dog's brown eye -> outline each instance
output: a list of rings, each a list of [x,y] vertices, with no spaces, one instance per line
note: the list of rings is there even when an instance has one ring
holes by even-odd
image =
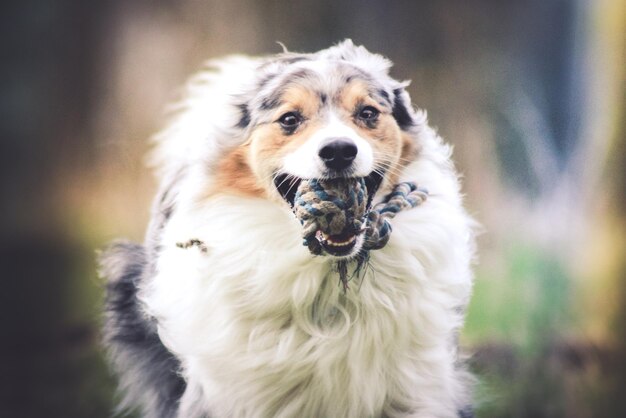
[[[294,132],[296,128],[300,125],[303,119],[299,113],[295,112],[287,112],[281,116],[278,120],[278,122],[283,129],[288,133]]]
[[[358,114],[358,118],[364,121],[374,121],[378,116],[380,112],[375,108],[371,106],[366,106],[360,110]]]

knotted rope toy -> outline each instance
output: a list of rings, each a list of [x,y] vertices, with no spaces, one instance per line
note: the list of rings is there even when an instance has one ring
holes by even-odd
[[[324,253],[323,244],[329,237],[345,237],[356,236],[362,232],[366,208],[366,195],[367,191],[364,179],[348,179],[339,178],[324,180],[315,179],[307,180],[302,180],[296,192],[293,211],[304,227],[303,233],[304,243],[315,256]]]
[[[404,182],[395,186],[392,192],[373,208],[367,208],[367,188],[364,178],[338,178],[324,180],[318,179],[302,180],[295,194],[293,211],[303,226],[303,243],[313,255],[320,255],[326,252],[335,255],[341,255],[342,250],[348,254],[354,245],[357,235],[364,234],[364,241],[358,260],[357,270],[368,257],[369,251],[383,248],[388,242],[392,229],[390,221],[401,211],[416,207],[425,201],[428,195],[427,189],[419,188],[414,182]],[[346,261],[339,259],[337,266],[341,283],[346,291],[348,282]]]

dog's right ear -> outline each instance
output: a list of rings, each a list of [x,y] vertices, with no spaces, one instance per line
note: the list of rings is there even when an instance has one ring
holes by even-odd
[[[392,115],[398,125],[403,131],[410,131],[417,123],[411,104],[411,101],[409,96],[405,89],[407,82],[393,90],[393,100]]]
[[[409,95],[405,88],[410,83],[406,82],[402,82],[397,84],[393,89],[393,94],[392,115],[401,131],[403,140],[402,157],[406,161],[413,161],[417,156],[421,147],[420,144],[420,127],[426,123],[426,113],[422,111],[414,109]]]

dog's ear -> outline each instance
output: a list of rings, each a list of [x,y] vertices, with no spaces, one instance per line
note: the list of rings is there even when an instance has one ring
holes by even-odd
[[[404,131],[408,131],[416,125],[417,121],[411,104],[411,100],[405,89],[407,84],[404,83],[393,90],[393,100],[392,115],[400,128]]]

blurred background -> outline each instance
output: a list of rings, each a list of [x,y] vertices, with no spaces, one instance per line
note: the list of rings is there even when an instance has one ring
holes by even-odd
[[[109,374],[98,341],[103,286],[96,273],[95,251],[117,236],[142,241],[155,184],[143,161],[150,135],[165,125],[165,106],[180,97],[185,78],[202,67],[203,60],[233,53],[263,54],[280,52],[279,40],[295,51],[311,52],[348,38],[395,61],[394,77],[413,80],[409,90],[416,106],[428,109],[431,123],[455,148],[455,160],[463,177],[469,211],[482,223],[474,296],[461,340],[478,380],[477,417],[626,417],[626,226],[626,3],[622,0],[529,0],[419,1],[155,0],[92,2],[77,0],[33,0],[26,2],[2,2],[2,65],[0,69],[0,279],[0,417],[111,417],[115,379]]]

